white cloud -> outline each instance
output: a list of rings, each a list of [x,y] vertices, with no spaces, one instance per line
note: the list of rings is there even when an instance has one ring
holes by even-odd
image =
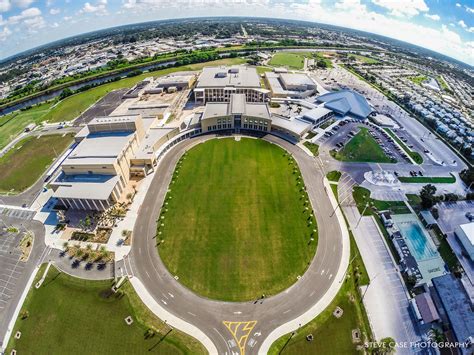
[[[468,27],[470,28],[467,29],[465,30],[471,33],[474,33],[474,27]]]
[[[88,13],[105,14],[107,13],[106,6],[107,4],[107,0],[98,0],[96,4],[94,5],[89,2],[86,2],[83,7],[80,11],[82,13]]]
[[[24,20],[24,24],[28,27],[29,30],[34,30],[39,29],[45,27],[46,24],[42,16],[38,16],[30,18]]]
[[[390,0],[372,0],[373,3],[389,10],[391,15],[399,17],[411,17],[417,15],[421,12],[425,12],[430,11],[424,0],[408,0],[404,1]]]
[[[60,13],[62,11],[58,8],[51,8],[49,12],[52,15],[56,15]]]
[[[12,3],[16,6],[22,8],[26,8],[30,6],[35,0],[12,0]]]
[[[6,12],[10,10],[11,6],[10,0],[0,0],[0,12]]]
[[[7,23],[12,24],[16,24],[27,19],[36,17],[41,16],[41,11],[37,8],[33,7],[22,11],[20,14],[9,17],[6,21]]]
[[[459,26],[463,28],[464,29],[468,28],[467,27],[467,26],[463,20],[459,20],[461,21],[458,21]]]
[[[456,3],[456,7],[461,7],[462,5],[460,3]]]
[[[474,13],[474,8],[468,7],[470,6],[465,5],[465,8],[468,13]]]
[[[67,21],[65,22],[72,20],[72,16],[65,16],[63,17],[64,21]]]
[[[5,41],[12,33],[9,29],[8,27],[4,27],[3,30],[0,31],[0,42],[3,41]]]
[[[424,16],[430,19],[435,21],[439,21],[440,20],[440,16],[436,14],[431,15],[429,14],[425,14]]]

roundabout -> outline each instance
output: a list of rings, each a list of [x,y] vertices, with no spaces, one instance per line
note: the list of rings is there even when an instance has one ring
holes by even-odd
[[[144,301],[158,316],[169,324],[195,337],[202,342],[210,353],[266,353],[273,342],[281,336],[297,329],[314,318],[327,307],[341,286],[349,261],[349,236],[339,209],[334,212],[336,202],[329,189],[325,187],[324,175],[314,159],[298,147],[278,137],[267,135],[261,139],[279,146],[291,154],[300,170],[306,185],[306,192],[317,219],[318,233],[318,242],[315,255],[303,275],[295,280],[293,285],[281,292],[263,299],[244,302],[230,302],[213,300],[199,295],[181,284],[179,276],[170,273],[158,254],[157,249],[160,239],[157,235],[157,218],[165,202],[169,184],[172,180],[174,169],[185,152],[196,146],[216,137],[209,134],[182,141],[171,149],[161,160],[139,211],[134,230],[135,237],[131,252],[125,262],[132,283]],[[164,233],[165,246],[167,237]]]
[[[303,275],[315,253],[317,240],[317,227],[298,167],[291,156],[284,149],[263,140],[244,138],[237,140],[233,138],[212,139],[191,149],[180,159],[174,172],[158,224],[158,248],[160,256],[170,273],[178,276],[181,283],[198,294],[208,298],[229,301],[249,301],[279,293],[296,282],[299,275]]]

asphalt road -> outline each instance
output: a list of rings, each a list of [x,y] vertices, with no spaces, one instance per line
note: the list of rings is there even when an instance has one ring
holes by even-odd
[[[132,275],[139,278],[156,301],[171,313],[201,329],[213,342],[221,354],[243,353],[256,354],[263,341],[272,330],[304,313],[321,299],[333,283],[343,281],[335,279],[342,257],[342,233],[335,215],[332,215],[332,207],[322,183],[323,176],[313,157],[309,156],[298,147],[274,136],[266,135],[264,139],[282,146],[294,156],[301,170],[318,223],[319,233],[319,240],[316,254],[307,271],[289,288],[280,294],[258,301],[239,303],[221,302],[200,297],[180,284],[168,271],[160,259],[156,248],[156,220],[163,202],[175,165],[182,154],[196,144],[214,137],[202,136],[180,142],[162,160],[139,212],[134,231],[135,238],[129,258]],[[254,326],[247,338],[243,338],[242,325],[235,336],[229,331],[224,322],[243,322],[250,327]],[[239,340],[242,344],[246,340],[244,349],[239,348]]]

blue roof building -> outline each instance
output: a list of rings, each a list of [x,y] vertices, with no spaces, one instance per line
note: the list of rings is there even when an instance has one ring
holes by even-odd
[[[317,102],[324,102],[324,106],[342,116],[349,115],[362,119],[364,119],[373,111],[371,107],[367,101],[363,96],[358,93],[351,90],[342,90],[338,91],[329,93],[322,95],[317,98]]]

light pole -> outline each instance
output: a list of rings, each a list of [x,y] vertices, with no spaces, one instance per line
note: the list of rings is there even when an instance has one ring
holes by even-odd
[[[360,223],[362,218],[364,215],[366,210],[369,206],[369,202],[366,202],[365,208],[364,209],[361,215],[360,216],[355,228],[356,229],[357,229]]]

